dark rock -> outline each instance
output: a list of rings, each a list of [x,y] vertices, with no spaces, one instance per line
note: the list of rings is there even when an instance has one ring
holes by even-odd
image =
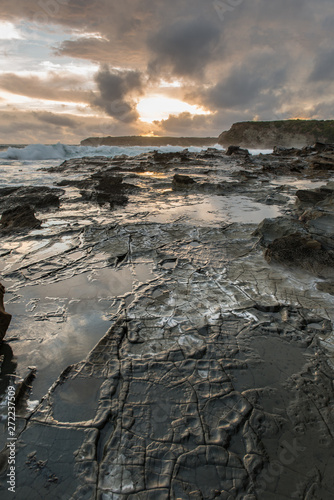
[[[230,146],[229,146],[226,152],[227,157],[228,156],[235,155],[249,155],[249,151],[246,149],[242,149],[241,147],[232,145]]]
[[[172,186],[174,190],[181,189],[188,189],[195,186],[196,183],[192,178],[186,175],[175,174],[173,178],[172,185]]]
[[[43,186],[27,186],[29,187],[20,186],[13,188],[5,188],[0,191],[0,207],[4,209],[12,208],[18,205],[28,204],[32,206],[33,208],[44,209],[51,207],[58,207],[60,203],[59,196],[65,193],[65,191],[57,188],[50,188]]]
[[[322,292],[327,293],[331,295],[334,295],[334,282],[330,281],[332,282],[321,282],[317,283],[317,289]]]
[[[0,283],[0,341],[2,341],[5,336],[6,333],[8,328],[11,321],[12,316],[8,313],[5,310],[3,299],[4,298],[5,290],[4,286]]]
[[[296,148],[287,148],[279,146],[275,146],[273,150],[273,155],[278,156],[298,156],[300,153],[300,149]]]
[[[277,217],[279,218],[272,219],[268,218],[263,220],[252,235],[261,237],[260,242],[263,246],[267,246],[275,240],[289,235],[293,233],[295,234],[298,233],[305,236],[308,234],[300,221],[293,219],[288,219],[284,217]]]
[[[83,198],[88,201],[95,201],[100,205],[107,203],[109,203],[111,208],[118,206],[125,206],[128,202],[128,198],[127,194],[137,191],[139,188],[131,184],[123,182],[123,177],[112,175],[109,172],[105,173],[97,172],[88,179],[76,182],[77,187],[84,187],[80,192]]]
[[[185,162],[190,160],[189,156],[189,152],[187,149],[180,152],[158,153],[160,152],[155,151],[153,155],[153,160],[157,163],[178,163]]]
[[[35,216],[33,208],[29,205],[19,205],[14,208],[11,208],[3,212],[0,222],[3,231],[7,232],[19,230],[39,228],[41,223]]]
[[[329,152],[327,153],[323,153],[316,155],[310,157],[309,161],[311,168],[318,170],[334,170],[334,156],[333,152]]]
[[[319,188],[321,189],[311,190],[298,190],[296,193],[297,199],[298,197],[299,202],[306,204],[311,204],[313,205],[323,201],[334,192],[332,190],[324,188]]]
[[[313,151],[322,152],[334,151],[334,144],[330,144],[318,142],[317,142],[313,145],[312,149]]]
[[[319,241],[308,236],[305,237],[298,233],[294,233],[274,240],[268,247],[265,253],[265,258],[269,263],[273,261],[287,265],[304,269],[316,275],[325,277],[334,276],[334,252],[325,250]]]

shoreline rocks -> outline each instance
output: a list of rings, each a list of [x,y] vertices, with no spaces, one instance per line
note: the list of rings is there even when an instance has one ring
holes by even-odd
[[[19,205],[4,211],[2,214],[0,221],[1,231],[6,233],[31,229],[38,229],[41,225],[41,221],[36,218],[33,208],[27,204],[25,205]]]

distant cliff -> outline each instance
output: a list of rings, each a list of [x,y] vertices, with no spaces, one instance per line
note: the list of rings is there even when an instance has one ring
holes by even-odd
[[[284,120],[280,121],[261,121],[243,122],[235,123],[229,130],[224,132],[219,136],[218,143],[226,147],[232,145],[236,145],[248,148],[273,148],[274,146],[291,147],[302,147],[316,143],[314,142],[334,143],[334,120],[319,121],[317,120]]]
[[[109,136],[107,137],[90,137],[80,142],[82,146],[125,146],[148,146],[157,147],[170,145],[175,146],[187,147],[194,146],[214,146],[219,139],[210,137],[203,138],[197,137],[159,137],[137,136],[127,136],[113,137]]]

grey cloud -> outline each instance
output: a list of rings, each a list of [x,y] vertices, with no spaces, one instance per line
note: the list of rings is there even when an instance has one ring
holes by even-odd
[[[195,78],[202,76],[203,70],[213,59],[221,34],[221,32],[216,23],[203,19],[185,19],[177,21],[171,25],[162,26],[158,32],[148,38],[148,46],[155,57],[150,63],[149,67],[151,72],[156,73],[161,68],[169,66],[174,74],[178,76],[190,76]]]
[[[326,81],[332,82],[334,78],[334,49],[330,50],[327,50],[317,56],[313,70],[310,76],[310,82],[322,82]]]
[[[261,54],[247,58],[243,62],[233,66],[228,70],[226,75],[217,83],[206,90],[202,88],[203,103],[212,109],[226,108],[227,109],[244,107],[248,107],[256,102],[261,106],[265,102],[270,105],[269,100],[272,105],[276,104],[277,99],[273,93],[282,87],[287,76],[287,71],[288,61],[284,60],[281,62],[280,58],[270,51],[266,51]]]
[[[93,104],[101,108],[110,116],[124,122],[133,122],[138,118],[138,114],[135,108],[135,104],[132,98],[133,95],[141,95],[143,91],[143,83],[141,74],[137,71],[112,71],[105,65],[94,77],[98,87],[99,95],[93,99]]]
[[[72,127],[74,128],[77,124],[77,120],[73,119],[68,116],[60,114],[56,114],[49,112],[41,112],[39,113],[34,113],[37,119],[42,122],[57,126],[58,127]]]

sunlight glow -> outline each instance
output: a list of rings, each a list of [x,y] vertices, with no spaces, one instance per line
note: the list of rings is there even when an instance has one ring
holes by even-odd
[[[22,39],[22,36],[13,23],[7,22],[0,22],[0,38],[1,40],[5,40]]]
[[[204,110],[204,109],[194,105],[191,105],[178,99],[174,99],[156,95],[157,96],[147,97],[140,100],[137,106],[137,110],[140,116],[141,121],[149,123],[166,119],[168,119],[169,115],[177,115],[186,112],[196,115],[210,114],[210,112]]]

